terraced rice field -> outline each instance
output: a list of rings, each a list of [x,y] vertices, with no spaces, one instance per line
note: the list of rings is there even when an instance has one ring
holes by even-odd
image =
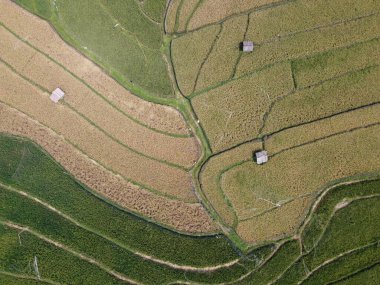
[[[100,69],[62,41],[47,23],[28,13],[9,1],[1,1],[0,26],[1,101],[3,110],[1,130],[36,139],[40,145],[50,146],[50,153],[61,161],[65,161],[75,176],[107,197],[138,213],[184,231],[191,228],[197,232],[203,232],[203,229],[196,230],[189,218],[194,214],[203,216],[202,221],[195,222],[203,228],[202,223],[213,232],[215,227],[193,192],[193,185],[189,171],[200,156],[198,142],[190,133],[183,118],[177,111],[165,106],[152,104],[135,97],[111,79]],[[62,104],[54,105],[49,99],[50,92],[59,86],[67,93]],[[59,150],[52,147],[51,136],[56,141],[59,137],[61,147],[69,150],[67,154],[58,154]],[[18,129],[16,123],[5,116],[6,112],[17,118],[20,125],[34,125],[33,129]],[[179,213],[171,212],[176,208],[184,214],[179,214],[180,224],[171,219]],[[99,172],[103,173],[100,177],[101,185],[92,180]],[[162,210],[158,210],[156,206],[147,206],[154,200],[159,203]],[[68,157],[81,157],[76,163],[68,162]],[[48,136],[38,133],[42,127]],[[188,208],[189,212],[183,212],[183,208]],[[164,122],[159,126],[158,121]],[[168,205],[165,209],[161,205]]]
[[[224,1],[202,0],[95,0],[30,0],[0,0],[0,284],[7,284],[213,284],[377,284],[379,279],[380,165],[379,2],[375,0],[296,0]],[[58,104],[51,103],[49,94],[59,86],[67,93]],[[255,162],[254,152],[268,150],[269,161],[261,166]],[[253,41],[254,51],[247,53],[241,51],[241,41]]]
[[[0,269],[0,282],[18,282],[22,284],[39,280],[34,266],[23,266],[37,259],[37,265],[41,280],[38,282],[85,284],[90,280],[92,284],[161,284],[186,282],[211,284],[267,284],[272,281],[282,285],[282,279],[312,282],[316,277],[331,281],[340,279],[349,280],[372,269],[379,262],[376,241],[378,234],[377,220],[372,217],[378,217],[379,180],[331,189],[321,196],[299,234],[287,241],[281,241],[258,248],[242,255],[222,236],[197,238],[180,235],[163,229],[152,223],[148,223],[99,200],[80,185],[37,146],[20,138],[0,136],[0,152],[8,154],[0,156],[1,171],[0,176],[0,243],[2,247]],[[348,228],[364,232],[363,236],[348,240],[338,233]],[[299,262],[310,270],[299,270]],[[362,211],[370,207],[374,212]],[[321,254],[315,255],[315,250]],[[363,212],[359,217],[358,212]]]
[[[225,226],[232,239],[239,242],[239,238],[251,244],[263,243],[269,239],[279,239],[297,230],[318,193],[325,187],[341,180],[376,173],[380,170],[378,151],[379,140],[378,133],[380,93],[378,61],[380,28],[378,24],[380,7],[378,1],[322,0],[313,1],[297,0],[266,3],[247,1],[235,3],[227,0],[225,6],[213,1],[202,1],[194,12],[187,26],[187,33],[177,33],[172,44],[173,63],[180,89],[184,95],[189,98],[207,138],[212,154],[199,172],[200,186],[210,212]],[[261,148],[269,151],[269,163],[259,168],[253,161],[253,153]],[[245,53],[238,49],[243,40],[254,42],[254,52]],[[191,75],[182,72],[192,65]],[[191,45],[195,38],[202,46]],[[216,31],[212,35],[205,31]]]

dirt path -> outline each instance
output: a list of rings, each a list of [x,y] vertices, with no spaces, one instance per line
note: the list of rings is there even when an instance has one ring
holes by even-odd
[[[26,227],[21,226],[13,223],[9,221],[0,221],[0,224],[7,226],[13,229],[19,230],[25,232],[27,232],[33,235],[46,242],[64,250],[79,258],[92,264],[96,266],[102,270],[122,281],[124,281],[130,284],[134,284],[138,285],[143,284],[131,279],[124,275],[113,270],[107,266],[99,262],[94,259],[76,251],[58,242],[52,240]]]
[[[10,191],[14,192],[27,198],[39,204],[53,212],[61,216],[72,223],[79,227],[91,232],[109,241],[122,248],[131,252],[136,255],[145,259],[150,260],[156,263],[167,266],[171,268],[187,271],[210,272],[223,268],[229,267],[239,262],[239,259],[236,259],[229,262],[213,266],[203,267],[198,267],[183,265],[179,265],[171,262],[156,258],[152,256],[139,252],[127,247],[123,244],[119,242],[114,239],[102,234],[99,232],[86,226],[75,220],[75,219],[64,213],[47,203],[25,192],[4,184],[0,182],[0,186]]]

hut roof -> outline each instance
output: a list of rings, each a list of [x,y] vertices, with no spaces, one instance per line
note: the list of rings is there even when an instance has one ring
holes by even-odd
[[[254,47],[254,45],[252,41],[243,41],[242,46],[243,51],[245,52],[249,52],[253,51]]]
[[[263,164],[267,162],[268,160],[268,155],[267,151],[263,150],[262,151],[256,152],[255,155],[255,159],[257,164]]]
[[[51,100],[56,103],[61,99],[64,97],[65,93],[60,88],[56,88],[52,93],[50,97]]]

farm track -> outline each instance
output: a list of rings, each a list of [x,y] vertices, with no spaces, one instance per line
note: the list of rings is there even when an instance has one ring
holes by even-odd
[[[25,280],[31,280],[35,281],[39,283],[47,284],[58,285],[63,284],[58,282],[43,278],[38,279],[37,277],[33,277],[29,275],[19,274],[14,273],[5,271],[0,271],[0,276],[3,275],[16,278],[16,279]]]
[[[22,225],[16,224],[11,221],[4,221],[0,219],[0,224],[7,227],[24,232],[27,232],[43,241],[48,243],[69,253],[74,256],[83,260],[96,266],[110,275],[116,278],[129,284],[135,284],[137,285],[142,284],[125,276],[125,275],[115,271],[111,268],[99,262],[95,259],[77,251],[72,249],[69,247],[59,242],[53,240],[29,228]]]
[[[239,262],[239,258],[223,264],[219,264],[215,266],[201,267],[195,267],[187,265],[181,265],[177,264],[151,256],[146,254],[132,249],[122,243],[99,232],[77,221],[73,218],[47,203],[29,194],[14,187],[9,186],[4,184],[0,182],[0,186],[18,195],[25,197],[51,211],[59,215],[71,223],[85,230],[95,234],[104,239],[116,245],[117,246],[126,250],[137,256],[168,267],[175,269],[186,271],[211,272],[223,268],[227,268]]]
[[[329,218],[322,231],[320,236],[318,238],[314,243],[312,248],[307,251],[302,253],[294,262],[289,265],[285,271],[269,284],[271,285],[276,283],[280,278],[284,276],[289,269],[298,261],[299,261],[304,257],[308,255],[318,246],[326,231],[332,220],[335,215],[341,208],[339,209],[334,209]],[[344,256],[359,250],[375,245],[379,243],[379,240],[374,242],[370,243],[361,247],[349,250],[331,258],[325,261],[312,270],[306,277],[305,280],[301,280],[299,284],[300,284],[308,278],[315,272],[324,266],[335,261]],[[373,198],[380,197],[380,194],[373,195],[365,196],[354,198],[355,199],[350,199],[350,203],[356,201],[364,199],[369,199]],[[308,219],[305,222],[300,231],[299,235],[301,237],[302,231],[310,220],[312,216],[312,212],[308,215]],[[332,189],[336,188],[338,186],[336,185],[332,187],[325,190],[320,197],[322,198],[324,196]],[[313,204],[313,209],[316,209],[320,200],[318,200]],[[338,185],[347,185],[355,183],[353,182],[349,182],[340,184]],[[300,242],[302,245],[302,241],[300,238]]]

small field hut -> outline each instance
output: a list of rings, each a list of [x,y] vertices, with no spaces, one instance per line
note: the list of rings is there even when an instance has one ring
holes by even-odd
[[[254,46],[253,42],[249,41],[243,41],[241,44],[242,51],[245,52],[252,52],[254,48]]]
[[[50,99],[55,103],[59,103],[57,102],[63,98],[65,94],[60,88],[56,88],[52,93],[50,97]]]
[[[259,151],[254,153],[254,159],[257,164],[260,165],[265,163],[268,162],[268,155],[267,151],[263,150]]]

